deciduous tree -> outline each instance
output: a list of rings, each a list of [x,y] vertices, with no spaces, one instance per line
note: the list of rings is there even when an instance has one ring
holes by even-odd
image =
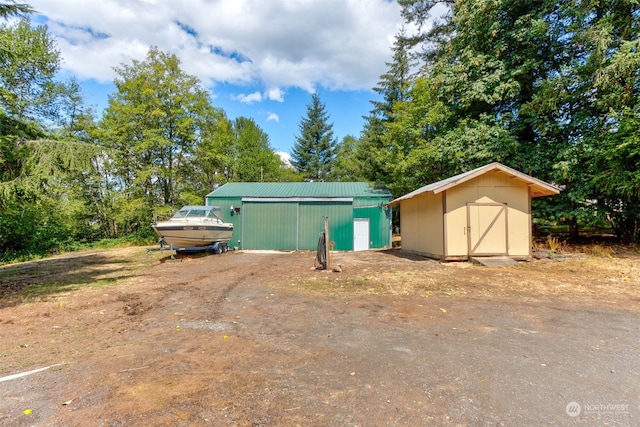
[[[218,115],[210,102],[208,93],[196,78],[183,72],[176,55],[162,52],[153,46],[143,61],[134,60],[130,65],[124,64],[116,68],[118,76],[115,81],[117,91],[110,96],[108,106],[100,124],[102,141],[109,149],[111,163],[120,189],[126,196],[128,204],[123,206],[123,217],[132,217],[127,222],[132,230],[147,225],[154,207],[166,205],[174,207],[183,203],[182,196],[189,176],[193,171],[193,156],[197,146],[202,142],[202,137],[211,131],[211,123]]]
[[[233,150],[231,167],[232,181],[253,182],[278,181],[280,176],[281,161],[279,157],[273,150],[270,144],[269,137],[255,122],[252,118],[239,117],[233,121],[234,138],[232,146]]]
[[[49,34],[46,26],[40,26],[32,27],[29,19],[23,19],[13,26],[4,25],[0,26],[0,106],[11,116],[19,120],[29,119],[34,120],[47,120],[51,118],[52,110],[55,105],[55,99],[60,90],[60,85],[54,78],[60,67],[60,53],[56,48],[55,41]]]

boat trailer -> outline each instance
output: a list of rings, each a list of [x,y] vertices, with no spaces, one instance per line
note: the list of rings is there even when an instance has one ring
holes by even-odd
[[[229,247],[228,242],[214,242],[213,244],[205,246],[189,247],[175,247],[171,243],[168,247],[161,237],[158,242],[159,242],[159,248],[147,248],[146,250],[147,252],[156,251],[175,251],[175,254],[182,254],[190,252],[212,252],[215,254],[221,254],[225,253],[229,251]],[[171,254],[171,259],[174,259],[174,253]]]

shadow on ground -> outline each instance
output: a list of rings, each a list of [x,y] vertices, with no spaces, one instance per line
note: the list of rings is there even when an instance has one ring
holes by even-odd
[[[63,255],[53,258],[3,266],[0,267],[0,308],[15,305],[35,297],[44,297],[78,287],[89,285],[97,286],[114,282],[132,276],[132,260],[121,257],[114,257],[104,252],[91,252],[84,254],[75,254]]]

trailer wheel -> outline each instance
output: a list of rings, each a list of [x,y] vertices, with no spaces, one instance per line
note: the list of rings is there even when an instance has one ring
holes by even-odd
[[[225,244],[223,244],[223,253],[227,253],[228,251],[228,246],[225,242]]]
[[[215,247],[214,252],[217,254],[221,254],[223,251],[222,245],[220,244],[219,244]]]

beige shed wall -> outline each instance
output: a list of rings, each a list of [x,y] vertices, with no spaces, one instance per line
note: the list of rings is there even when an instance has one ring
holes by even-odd
[[[507,205],[507,215],[508,227],[507,248],[509,256],[526,258],[530,256],[531,238],[531,229],[529,189],[526,183],[511,177],[499,171],[492,171],[454,187],[446,191],[446,205],[445,222],[447,240],[445,245],[446,251],[445,258],[454,259],[467,257],[468,253],[467,218],[467,203],[501,203]]]
[[[444,253],[443,219],[442,194],[426,193],[401,202],[400,215],[400,221],[402,240],[402,249],[409,252],[413,252],[440,258]]]

